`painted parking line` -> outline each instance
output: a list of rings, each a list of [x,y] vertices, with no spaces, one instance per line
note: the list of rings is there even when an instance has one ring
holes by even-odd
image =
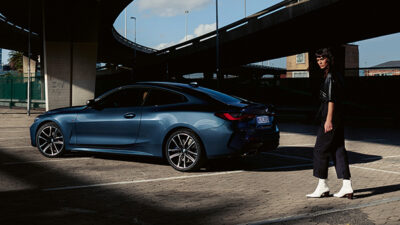
[[[68,190],[77,189],[90,188],[108,186],[118,185],[131,184],[143,183],[154,182],[167,181],[172,180],[185,179],[203,177],[216,176],[229,174],[240,173],[245,171],[243,170],[236,170],[234,171],[220,172],[204,174],[194,175],[182,176],[168,177],[164,178],[146,179],[142,180],[124,181],[118,182],[102,183],[87,185],[67,186],[51,188],[42,189],[42,191],[49,191]]]
[[[277,148],[293,147],[312,147],[316,144],[295,144],[291,145],[281,145]]]
[[[23,139],[31,139],[28,137],[8,137],[6,138],[0,138],[0,140],[8,140]]]
[[[355,168],[367,170],[387,173],[400,175],[400,172],[386,170],[378,169],[371,168],[367,167],[352,165],[350,165],[350,167]],[[298,159],[312,162],[313,160],[308,158],[295,156],[279,154],[277,153],[269,153],[267,152],[262,154],[266,154],[280,157],[294,159]],[[400,157],[400,155],[396,155],[392,156],[380,157],[374,157],[366,158],[363,160],[379,159],[392,158],[396,157]]]
[[[298,159],[306,161],[311,161],[313,160],[305,157],[302,157],[290,155],[284,155],[276,153],[268,152],[263,152],[262,154],[275,156],[288,158],[293,159]]]
[[[309,132],[299,133],[282,133],[281,131],[280,135],[282,136],[286,136],[301,135],[316,135],[316,133]]]
[[[58,162],[63,161],[80,160],[94,159],[91,157],[82,157],[80,158],[76,158],[60,159],[42,160],[31,161],[15,162],[7,162],[1,164],[3,165],[19,165],[24,164],[41,163]]]
[[[388,198],[361,204],[352,205],[347,207],[337,209],[321,210],[316,212],[310,213],[298,214],[276,218],[268,219],[260,221],[246,223],[246,225],[258,225],[265,224],[280,223],[290,221],[303,219],[315,217],[333,213],[337,213],[352,210],[381,205],[389,203],[396,202],[400,201],[400,197],[394,197],[392,198]]]
[[[379,172],[381,172],[393,174],[400,175],[400,172],[391,171],[378,169],[371,168],[358,166],[352,165],[350,165],[350,167],[355,168],[367,170]]]
[[[26,133],[29,133],[29,130],[0,130],[0,133],[24,133],[22,132]]]
[[[36,148],[30,145],[26,145],[28,146],[0,146],[0,148],[5,149],[13,149],[28,148],[35,148],[36,150]]]
[[[222,172],[218,172],[203,174],[195,175],[179,176],[162,178],[148,179],[141,180],[125,181],[118,182],[102,183],[86,185],[66,186],[61,187],[49,188],[42,189],[42,191],[51,191],[68,190],[88,188],[93,188],[107,186],[121,185],[132,184],[145,183],[154,182],[158,182],[174,180],[185,179],[204,177],[218,176],[232,174],[236,174],[245,172],[260,171],[272,171],[281,169],[285,169],[305,167],[311,166],[313,164],[299,164],[295,165],[285,166],[273,167],[263,168],[250,171],[242,170],[238,170]]]

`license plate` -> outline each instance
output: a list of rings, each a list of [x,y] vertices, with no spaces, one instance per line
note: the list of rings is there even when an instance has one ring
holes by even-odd
[[[257,124],[268,124],[270,123],[270,119],[269,116],[258,116],[257,118],[256,116],[257,122]]]

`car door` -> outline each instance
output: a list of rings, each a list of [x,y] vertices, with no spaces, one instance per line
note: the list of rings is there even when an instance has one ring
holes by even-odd
[[[187,101],[185,96],[176,92],[160,88],[152,88],[146,98],[143,107],[142,113],[142,117],[139,136],[137,140],[138,145],[146,146],[147,147],[140,150],[149,153],[153,155],[160,155],[160,145],[165,137],[160,134],[165,134],[165,131],[172,125],[178,122],[180,113],[179,112],[178,107]]]
[[[92,106],[80,112],[77,116],[75,127],[76,129],[76,139],[77,145],[88,147],[102,148],[107,147],[121,149],[129,149],[136,141],[140,125],[141,115],[141,107],[143,100],[143,96],[147,93],[145,88],[129,87],[131,88],[123,88],[111,93],[98,101]]]

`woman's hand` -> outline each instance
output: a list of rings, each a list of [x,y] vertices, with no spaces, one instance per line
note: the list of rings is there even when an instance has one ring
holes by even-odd
[[[324,127],[325,133],[329,132],[333,129],[333,125],[332,122],[327,120],[324,125]]]
[[[333,129],[332,118],[333,118],[334,104],[333,102],[329,102],[328,105],[328,110],[325,125],[324,123],[324,127],[325,133],[329,132]]]

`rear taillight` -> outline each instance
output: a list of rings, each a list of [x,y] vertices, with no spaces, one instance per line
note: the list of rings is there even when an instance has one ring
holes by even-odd
[[[249,120],[255,118],[255,115],[251,114],[242,114],[242,115],[239,113],[215,113],[216,116],[229,121],[236,121]]]

